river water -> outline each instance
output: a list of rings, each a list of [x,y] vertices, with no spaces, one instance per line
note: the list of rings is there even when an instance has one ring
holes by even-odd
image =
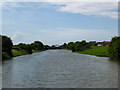
[[[103,57],[99,57],[88,55],[81,54],[75,53],[70,52],[72,51],[66,50],[49,50],[41,52],[30,54],[32,55],[27,55],[16,57],[12,58],[14,59],[6,60],[3,64],[2,68],[3,72],[2,83],[3,88],[117,88],[118,86],[118,65],[115,63],[108,60],[108,58]]]

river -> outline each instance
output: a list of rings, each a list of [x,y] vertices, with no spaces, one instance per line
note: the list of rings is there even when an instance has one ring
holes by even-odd
[[[108,60],[108,58],[104,57],[96,57],[96,56],[80,54],[76,53],[72,53],[71,51],[67,50],[49,50],[41,52],[30,54],[32,55],[27,55],[15,57],[9,60],[4,61],[2,67],[3,74],[2,81],[2,87],[5,88],[118,88],[118,65],[115,63]]]

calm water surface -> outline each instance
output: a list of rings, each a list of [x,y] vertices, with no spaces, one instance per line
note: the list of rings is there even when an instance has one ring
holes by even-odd
[[[2,84],[3,88],[117,88],[118,86],[118,65],[115,63],[108,60],[108,58],[102,57],[98,57],[89,55],[85,55],[76,53],[72,53],[71,51],[67,50],[48,50],[46,51],[35,53],[31,55],[27,55],[16,57],[13,58],[13,59],[5,61],[3,64],[3,80]]]

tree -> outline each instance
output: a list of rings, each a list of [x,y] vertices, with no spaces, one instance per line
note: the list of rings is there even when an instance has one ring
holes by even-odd
[[[44,45],[44,50],[46,50],[50,49],[50,46],[46,45]]]
[[[12,51],[12,47],[13,45],[12,41],[9,37],[5,36],[2,36],[2,56],[3,60],[9,58],[9,57],[13,57]]]
[[[53,45],[52,44],[51,49],[56,49],[55,45]]]
[[[30,44],[27,44],[25,50],[30,54],[32,54],[32,48]]]
[[[78,41],[74,42],[76,43],[72,42],[67,43],[69,44],[64,43],[61,47],[64,49],[68,49],[73,51],[72,52],[78,51],[82,51],[86,49],[90,48],[89,44],[84,40],[80,42]]]
[[[74,43],[73,42],[69,42],[67,46],[67,50],[68,49],[72,50],[74,46]]]
[[[65,42],[61,47],[64,49],[65,48],[67,48],[67,44]]]
[[[80,51],[81,47],[81,43],[78,41],[76,42],[75,43],[74,48],[75,50],[73,51]]]
[[[0,58],[2,61],[1,57],[2,59],[2,36],[0,34]]]
[[[88,42],[87,44],[85,40],[83,40],[83,42],[82,40],[80,44],[81,46],[80,51],[82,51],[89,48]]]
[[[113,37],[111,41],[111,44],[110,44],[108,52],[109,52],[110,58],[110,59],[119,60],[120,60],[120,37]]]
[[[33,41],[35,42],[31,44],[32,49],[37,50],[44,50],[44,46],[42,42],[38,41]]]
[[[26,49],[27,45],[23,43],[20,43],[17,45],[18,49]]]
[[[25,50],[30,54],[32,54],[32,48],[30,44],[19,43],[18,46],[17,44],[18,49],[22,49]]]

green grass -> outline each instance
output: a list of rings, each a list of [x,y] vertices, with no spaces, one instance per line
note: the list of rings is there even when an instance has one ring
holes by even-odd
[[[33,53],[42,51],[40,50],[32,50]]]
[[[19,56],[28,54],[28,52],[24,50],[12,50],[13,56],[16,57],[14,56]]]
[[[12,52],[14,57],[24,55],[30,54],[25,50],[17,50],[13,49]],[[32,50],[33,53],[38,52],[40,52],[40,50]]]
[[[109,46],[91,46],[91,48],[83,51],[77,51],[77,53],[86,54],[98,56],[103,57],[109,57],[108,50]]]

